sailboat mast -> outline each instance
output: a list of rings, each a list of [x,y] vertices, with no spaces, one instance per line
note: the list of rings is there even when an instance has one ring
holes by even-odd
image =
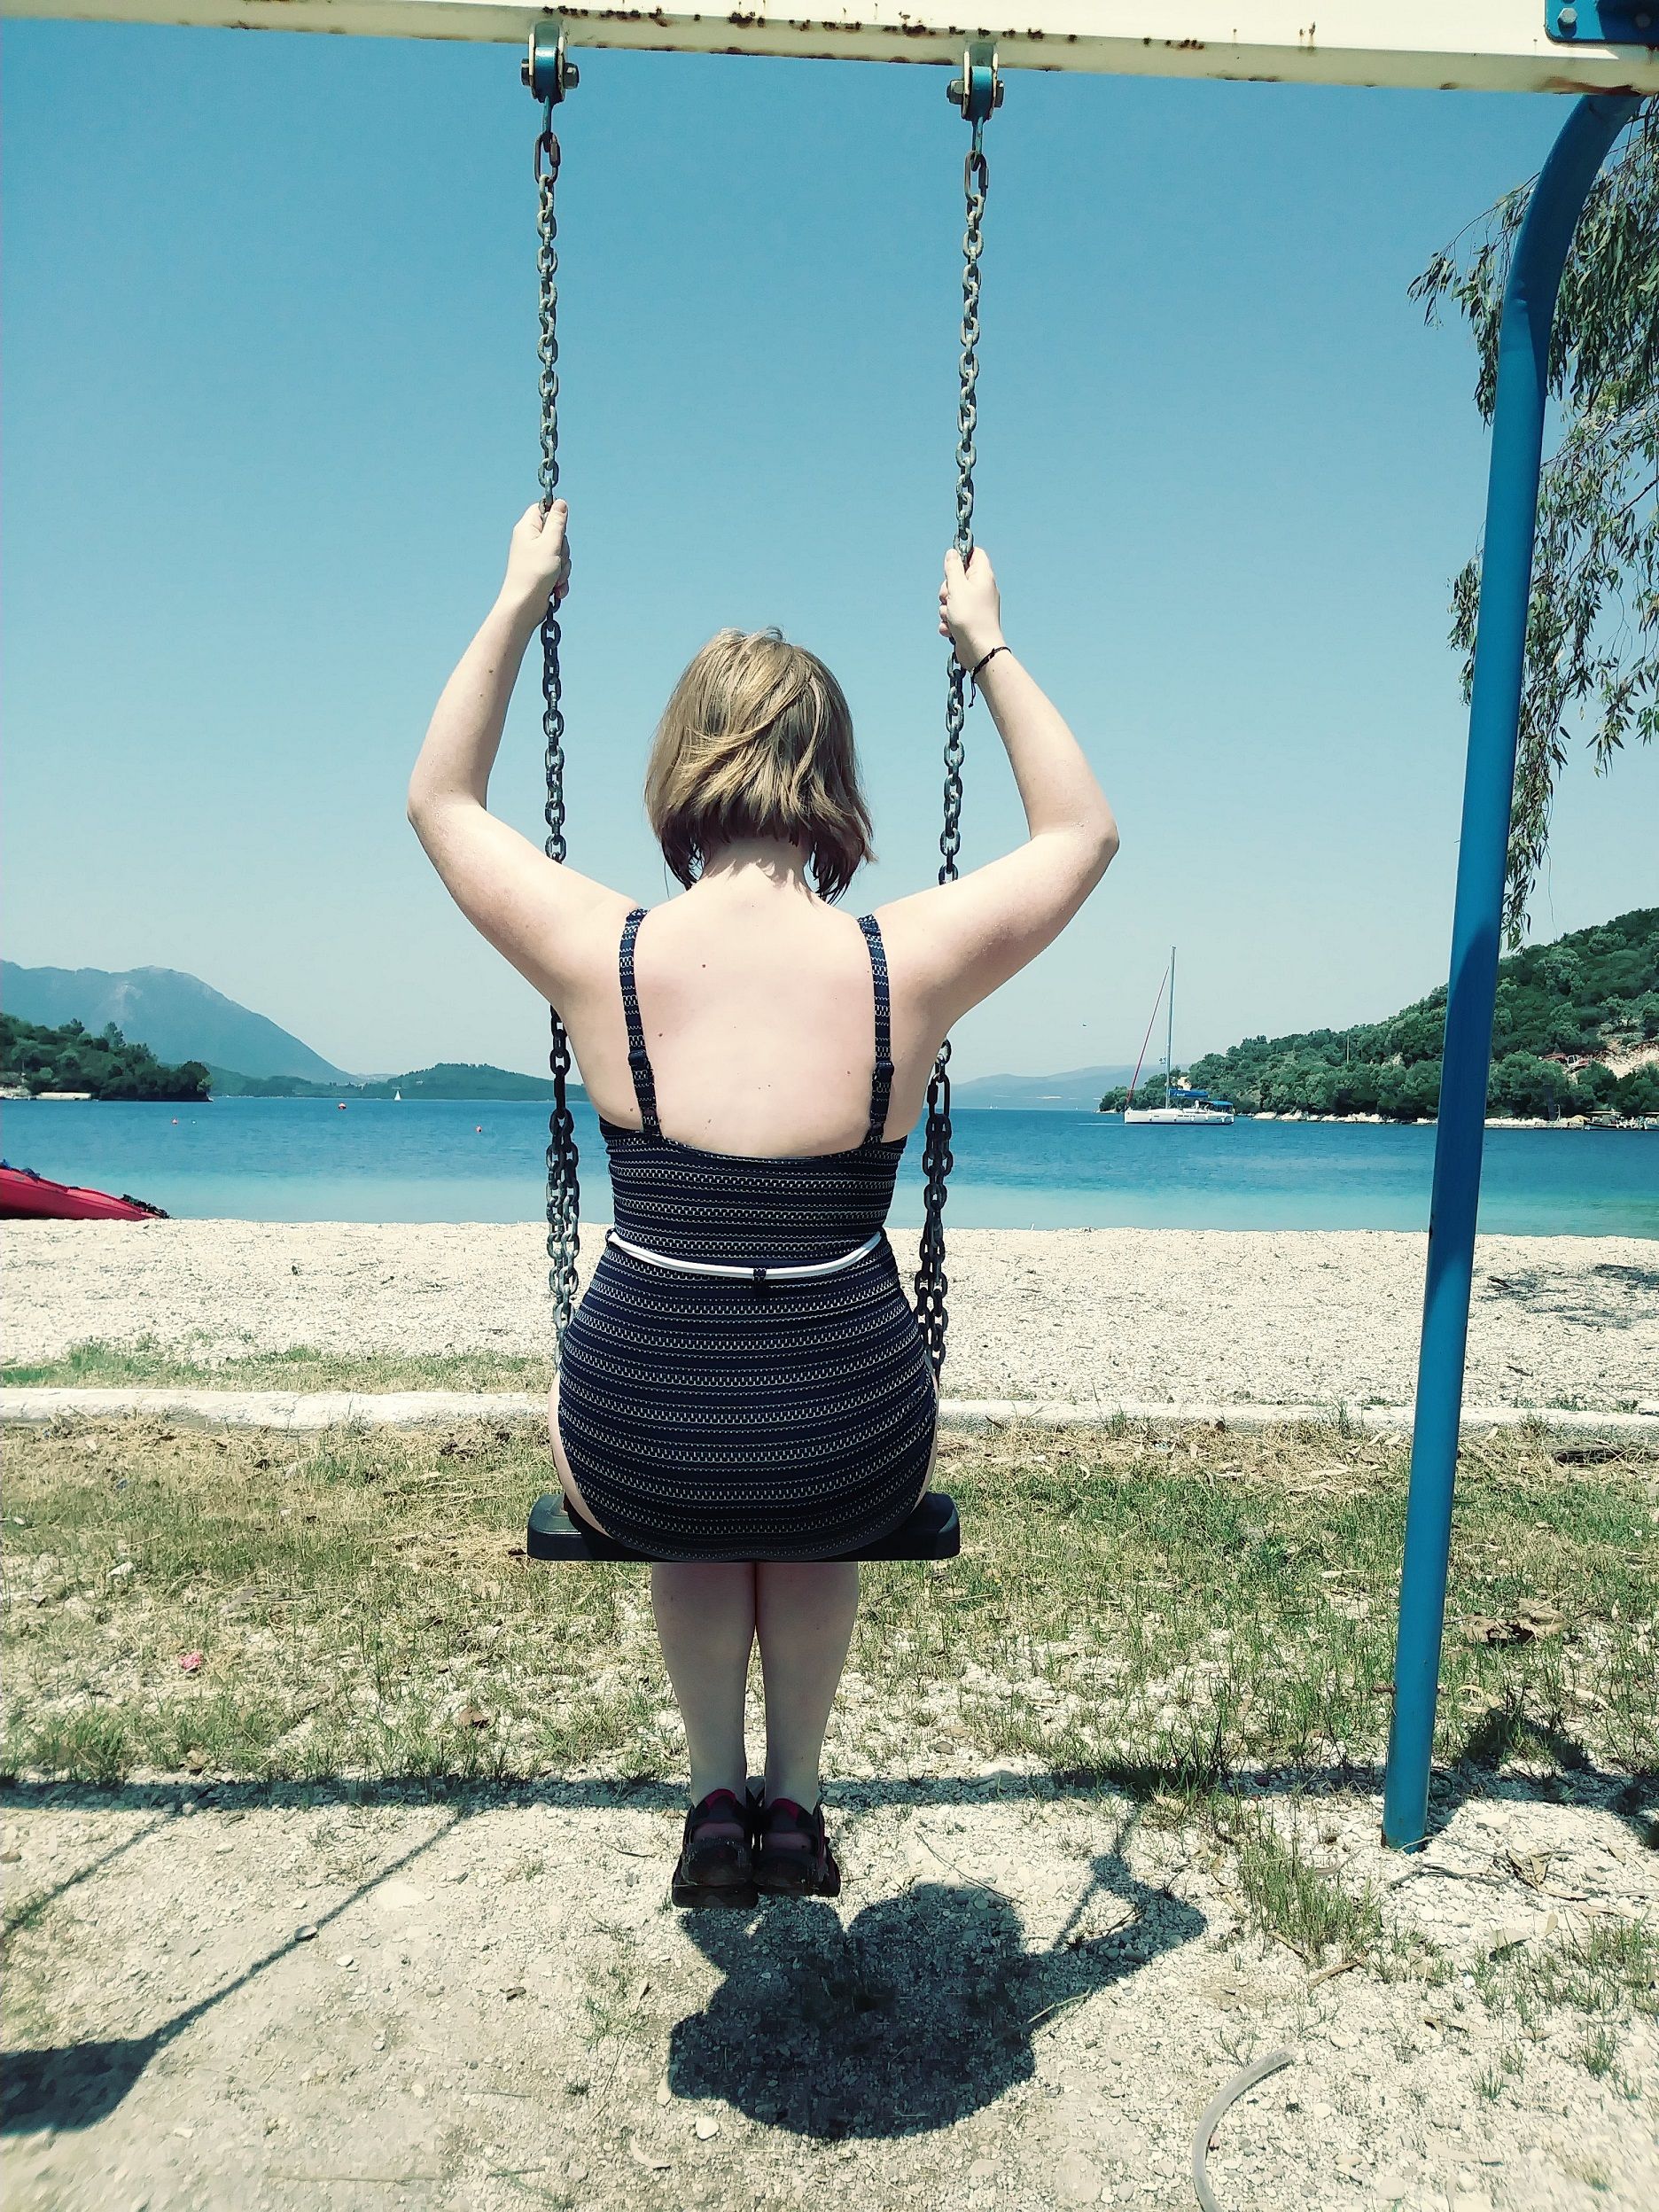
[[[1176,948],[1172,946],[1171,954],[1168,1015],[1166,1038],[1165,1108],[1172,1104],[1173,1005],[1174,1001]]]

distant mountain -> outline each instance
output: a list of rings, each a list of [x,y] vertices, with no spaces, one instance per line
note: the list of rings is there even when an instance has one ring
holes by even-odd
[[[94,969],[32,968],[0,962],[0,1005],[19,1020],[52,1027],[77,1019],[95,1036],[113,1021],[129,1042],[144,1044],[163,1062],[199,1061],[207,1065],[217,1096],[358,1096],[389,1099],[400,1090],[404,1099],[548,1099],[550,1079],[487,1065],[448,1063],[378,1078],[349,1074],[323,1058],[298,1038],[187,973],[152,966],[118,973]],[[1103,1092],[1129,1079],[1130,1067],[1105,1065],[1046,1076],[991,1075],[954,1083],[953,1099],[965,1107],[1040,1110],[1094,1110]],[[584,1095],[572,1082],[572,1097]]]
[[[329,1085],[288,1077],[251,1078],[224,1067],[210,1067],[213,1094],[218,1097],[339,1097],[347,1093],[353,1098],[460,1101],[551,1100],[551,1078],[532,1076],[484,1063],[439,1063],[434,1066],[386,1077],[349,1079]],[[580,1086],[572,1081],[568,1087],[568,1097],[573,1101],[585,1097]]]
[[[188,973],[152,966],[120,973],[91,969],[30,968],[0,962],[0,1005],[19,1019],[52,1028],[76,1018],[95,1036],[113,1021],[129,1042],[143,1042],[164,1063],[194,1060],[253,1077],[295,1077],[327,1085],[353,1079],[273,1022],[241,1006]]]
[[[1028,1110],[1095,1110],[1103,1092],[1127,1082],[1134,1071],[1131,1065],[1086,1068],[1048,1076],[992,1075],[953,1083],[953,1102],[967,1107]]]

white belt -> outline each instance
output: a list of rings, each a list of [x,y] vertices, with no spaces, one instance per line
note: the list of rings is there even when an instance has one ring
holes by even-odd
[[[745,1266],[741,1264],[692,1261],[666,1255],[631,1242],[610,1229],[605,1242],[633,1258],[662,1269],[690,1274],[749,1280],[758,1283],[775,1280],[797,1280],[828,1276],[848,1269],[876,1250],[884,1241],[884,1233],[878,1230],[855,1250],[824,1262],[799,1265],[771,1266]]]

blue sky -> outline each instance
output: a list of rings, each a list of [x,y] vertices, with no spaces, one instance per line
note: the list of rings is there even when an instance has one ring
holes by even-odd
[[[532,123],[515,49],[12,22],[5,29],[7,951],[24,963],[186,968],[353,1069],[397,1069],[442,1057],[542,1065],[540,1003],[451,907],[402,818],[405,781],[438,689],[494,593],[510,524],[535,490]],[[1041,1071],[1133,1057],[1171,940],[1182,948],[1178,1055],[1256,1032],[1382,1015],[1445,975],[1464,727],[1446,630],[1447,582],[1478,530],[1486,458],[1464,334],[1427,330],[1406,288],[1433,247],[1538,161],[1565,110],[1553,100],[1016,75],[991,131],[978,481],[980,533],[1002,575],[1008,634],[1077,727],[1121,816],[1124,850],[1087,914],[1044,960],[963,1026],[959,1069]],[[943,668],[932,602],[951,520],[963,128],[932,69],[589,53],[560,126],[564,455],[580,569],[566,625],[572,859],[649,902],[665,888],[637,799],[645,743],[673,676],[713,627],[777,622],[837,667],[857,713],[882,857],[855,909],[927,881],[935,860]],[[1569,775],[1534,929],[1548,936],[1655,898],[1659,757]],[[971,723],[965,859],[986,859],[1020,834],[1012,783],[983,709]],[[508,727],[493,803],[539,838],[537,693],[526,678]]]

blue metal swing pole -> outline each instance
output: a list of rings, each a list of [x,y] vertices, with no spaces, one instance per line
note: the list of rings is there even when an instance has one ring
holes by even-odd
[[[1586,196],[1615,138],[1642,105],[1634,96],[1587,97],[1577,104],[1538,175],[1514,253],[1503,304],[1447,1005],[1382,1826],[1385,1843],[1400,1849],[1421,1846],[1426,1829],[1496,985],[1554,307],[1562,267]]]

